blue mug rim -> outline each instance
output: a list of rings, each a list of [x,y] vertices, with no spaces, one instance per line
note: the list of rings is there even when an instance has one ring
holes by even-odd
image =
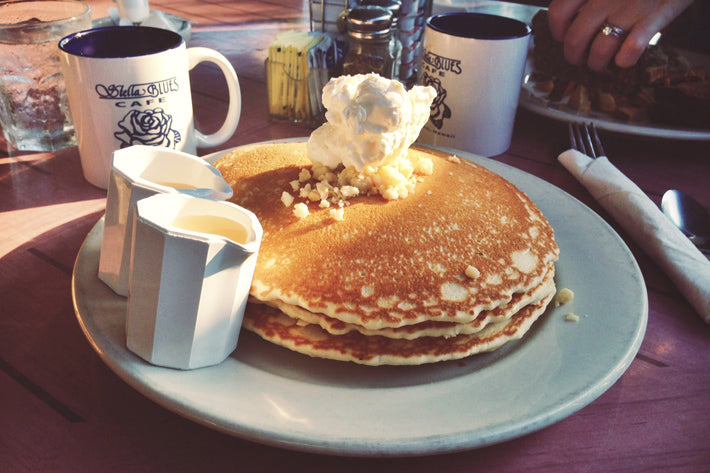
[[[172,31],[154,27],[138,25],[134,26],[109,26],[94,28],[73,33],[61,39],[58,45],[61,50],[70,55],[89,58],[106,59],[138,57],[159,53],[180,47],[184,42],[183,37],[177,33]],[[132,41],[117,41],[116,36],[127,36]]]
[[[526,23],[516,19],[504,16],[478,12],[451,12],[433,15],[426,19],[426,26],[438,32],[445,34],[467,39],[492,40],[501,40],[522,38],[530,35],[532,31],[531,27]],[[464,25],[456,25],[458,28],[446,28],[439,24],[442,21],[450,20],[454,17],[463,21],[467,19],[477,21],[485,20],[506,28],[510,28],[510,31],[505,31],[501,33],[477,32],[464,32],[459,29]]]

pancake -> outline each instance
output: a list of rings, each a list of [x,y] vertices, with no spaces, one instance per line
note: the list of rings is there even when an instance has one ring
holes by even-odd
[[[372,365],[387,364],[417,364],[456,359],[495,349],[522,336],[543,312],[555,292],[554,265],[560,253],[551,226],[531,200],[511,183],[483,167],[440,151],[417,146],[408,149],[410,161],[432,160],[431,174],[418,176],[413,191],[405,199],[392,200],[363,192],[340,203],[342,214],[336,219],[329,204],[299,196],[300,188],[316,188],[316,181],[308,182],[312,169],[304,141],[251,145],[235,149],[214,164],[235,191],[231,201],[256,213],[264,231],[243,326],[269,341],[307,355]],[[308,212],[294,212],[294,202],[307,207]]]
[[[402,200],[388,201],[379,196],[359,196],[349,200],[342,221],[335,221],[328,210],[311,204],[309,216],[300,219],[279,200],[284,190],[291,188],[291,181],[297,181],[301,169],[311,167],[304,142],[251,145],[234,150],[215,164],[234,191],[232,201],[253,211],[261,222],[264,233],[250,295],[261,302],[278,301],[372,330],[410,325],[432,320],[460,323],[472,322],[480,313],[510,302],[514,294],[525,292],[541,284],[550,266],[559,256],[553,230],[537,207],[511,183],[481,166],[451,157],[448,153],[416,147],[409,149],[410,156],[424,155],[433,159],[433,173],[417,184],[416,193]],[[475,268],[473,278],[465,275],[467,267]]]
[[[395,339],[379,336],[366,336],[357,332],[353,332],[338,336],[330,334],[315,324],[301,324],[299,320],[286,316],[283,312],[263,304],[248,303],[245,314],[244,327],[275,344],[305,355],[374,366],[389,365],[413,365],[461,359],[476,354],[494,350],[511,341],[521,338],[544,312],[553,294],[538,302],[524,307],[509,320],[490,324],[476,334],[460,335],[451,338],[435,337],[422,337],[415,340]]]
[[[355,324],[351,324],[320,314],[311,312],[299,307],[275,301],[266,302],[267,304],[281,311],[286,315],[304,322],[317,325],[332,335],[343,335],[350,332],[356,331],[366,336],[375,335],[387,337],[412,340],[421,337],[451,337],[462,334],[472,334],[481,330],[489,324],[503,322],[509,319],[527,305],[537,303],[555,292],[554,275],[554,265],[540,285],[524,293],[516,293],[509,303],[500,306],[488,311],[484,311],[473,321],[466,323],[427,321],[415,324],[398,327],[387,327],[376,330],[372,330]]]

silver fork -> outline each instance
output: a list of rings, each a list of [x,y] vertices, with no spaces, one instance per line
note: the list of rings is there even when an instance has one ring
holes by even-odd
[[[593,122],[587,123],[568,123],[569,136],[571,147],[572,148],[594,159],[606,155],[596,128]],[[695,244],[704,255],[710,259],[710,250],[702,246]]]
[[[580,124],[575,122],[568,125],[569,131],[569,136],[571,147],[593,158],[604,156],[606,156],[606,154],[599,138],[596,127],[593,122]]]

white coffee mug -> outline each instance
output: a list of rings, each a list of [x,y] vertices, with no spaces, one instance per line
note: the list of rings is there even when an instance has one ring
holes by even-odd
[[[122,26],[90,29],[64,37],[59,44],[70,110],[75,125],[83,173],[90,183],[105,189],[108,183],[112,151],[134,145],[156,145],[195,154],[197,147],[212,147],[226,142],[237,128],[241,111],[241,95],[237,75],[230,63],[223,55],[211,49],[199,47],[187,48],[182,37],[173,31],[143,26]],[[205,61],[216,64],[225,76],[229,92],[229,106],[224,124],[213,134],[205,135],[194,129],[193,110],[188,72],[199,63]]]
[[[427,21],[422,48],[418,80],[420,84],[433,86],[438,92],[431,109],[431,114],[419,137],[420,142],[459,149],[489,157],[504,153],[510,145],[529,43],[531,29],[527,24],[514,19],[488,14],[468,12],[458,12],[431,16]]]

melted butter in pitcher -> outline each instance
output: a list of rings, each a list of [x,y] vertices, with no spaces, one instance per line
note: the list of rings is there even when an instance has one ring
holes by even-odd
[[[211,215],[182,215],[170,222],[170,225],[184,230],[221,236],[241,244],[247,243],[248,235],[248,231],[246,227],[240,223],[231,219],[223,217]]]
[[[155,184],[156,184],[177,189],[197,189],[198,187],[194,185],[186,183],[178,182],[156,181],[155,180]]]

